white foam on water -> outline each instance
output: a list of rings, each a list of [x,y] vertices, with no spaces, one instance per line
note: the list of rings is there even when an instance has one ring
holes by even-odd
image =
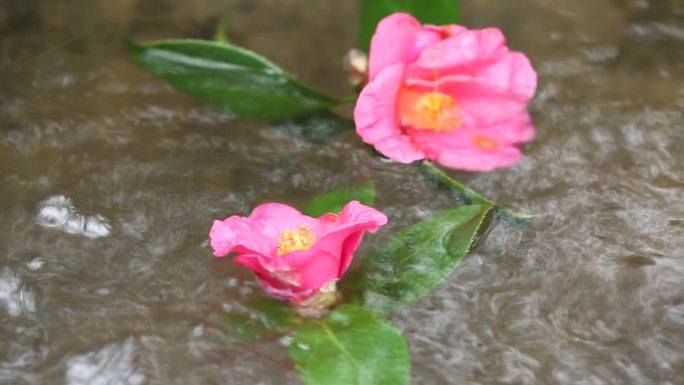
[[[135,357],[136,345],[132,338],[129,338],[123,342],[111,344],[105,346],[99,350],[69,358],[66,363],[67,367],[66,374],[66,384],[71,385],[139,385],[143,384],[145,380],[145,376],[135,368],[134,361]]]
[[[52,228],[60,228],[64,231],[71,234],[81,235],[93,239],[109,236],[111,232],[111,226],[106,218],[99,214],[88,216],[79,213],[73,204],[71,199],[62,195],[53,195],[38,203],[36,209],[34,216],[35,223],[42,226]]]
[[[17,317],[23,314],[35,312],[35,301],[33,293],[32,293],[24,288],[20,279],[17,275],[5,267],[0,274],[0,304],[11,317]]]

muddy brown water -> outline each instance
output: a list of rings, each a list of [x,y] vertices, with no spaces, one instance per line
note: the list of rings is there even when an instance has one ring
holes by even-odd
[[[235,42],[259,51],[304,79],[340,96],[350,92],[339,69],[341,55],[354,44],[356,2],[244,0],[2,1],[0,9],[0,384],[301,384],[279,339],[274,335],[236,346],[220,346],[206,321],[218,315],[245,311],[243,302],[261,294],[250,273],[241,268],[212,258],[206,235],[213,219],[247,212],[260,203],[277,200],[298,206],[325,190],[373,179],[378,187],[377,207],[389,214],[391,224],[363,244],[361,256],[396,230],[459,202],[417,168],[385,162],[370,152],[352,132],[326,143],[313,143],[291,134],[298,127],[237,120],[200,101],[176,92],[129,61],[120,38],[210,37],[217,20],[224,19]],[[484,195],[526,211],[548,214],[525,228],[496,222],[447,282],[430,295],[390,317],[409,341],[414,384],[684,384],[684,3],[676,0],[518,0],[514,2],[476,0],[463,2],[464,23],[472,27],[499,26],[506,32],[511,47],[528,53],[540,75],[539,92],[531,107],[538,132],[521,165],[490,173],[450,173]]]

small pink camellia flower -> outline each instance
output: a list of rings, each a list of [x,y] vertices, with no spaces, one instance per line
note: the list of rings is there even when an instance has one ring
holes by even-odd
[[[353,256],[366,231],[374,232],[387,222],[387,217],[382,213],[357,201],[350,201],[339,214],[326,214],[318,218],[313,218],[302,214],[294,208],[280,203],[266,203],[255,208],[249,217],[232,216],[222,221],[215,220],[210,231],[210,240],[215,256],[222,257],[235,252],[234,262],[254,271],[265,289],[270,295],[288,300],[299,304],[317,294],[323,289],[334,287],[334,283],[343,276],[352,261]]]
[[[409,14],[395,13],[381,20],[371,42],[369,61],[369,83],[360,94],[354,113],[357,132],[365,142],[374,146],[380,153],[397,162],[407,163],[424,159],[433,160],[447,167],[464,170],[485,171],[514,164],[522,158],[518,145],[532,139],[534,131],[526,106],[535,93],[537,76],[525,54],[508,50],[502,32],[496,28],[473,30],[457,25],[436,26],[422,25]]]

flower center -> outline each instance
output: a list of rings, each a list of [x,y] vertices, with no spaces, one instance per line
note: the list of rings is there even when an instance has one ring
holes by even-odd
[[[431,92],[424,92],[415,90],[409,87],[404,87],[399,91],[397,105],[398,115],[401,125],[423,130],[440,131],[451,131],[452,129],[461,127],[463,123],[461,119],[460,108],[454,99],[449,95],[435,91]]]
[[[303,250],[307,250],[311,248],[316,239],[316,236],[310,227],[301,225],[299,227],[293,230],[286,229],[278,239],[277,255],[281,255],[295,251]]]

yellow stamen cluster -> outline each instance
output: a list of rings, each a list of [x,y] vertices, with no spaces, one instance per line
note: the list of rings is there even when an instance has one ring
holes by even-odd
[[[456,101],[449,95],[437,91],[429,92],[419,91],[410,87],[400,90],[397,108],[401,124],[405,126],[412,127],[416,129],[436,131],[450,131],[453,129],[461,127],[463,123],[460,117],[460,109]]]
[[[437,131],[450,130],[463,124],[455,113],[455,103],[451,96],[436,92],[431,92],[426,94],[420,99],[419,110],[423,117],[423,121],[430,123],[423,128]]]
[[[301,225],[299,227],[293,230],[285,230],[283,234],[278,239],[277,255],[280,255],[300,250],[307,250],[311,248],[316,240],[316,236],[310,227]]]

